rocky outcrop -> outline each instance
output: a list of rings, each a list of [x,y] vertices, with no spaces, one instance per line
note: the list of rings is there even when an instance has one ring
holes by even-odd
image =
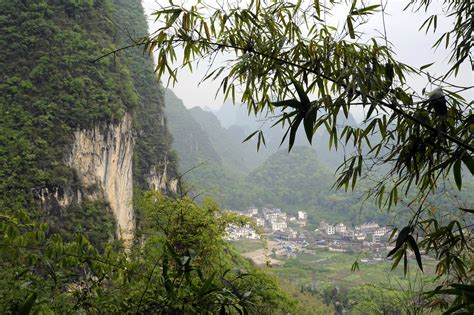
[[[155,190],[159,190],[166,193],[169,192],[173,193],[177,193],[178,189],[178,180],[174,178],[170,178],[168,170],[169,164],[166,156],[163,165],[161,173],[157,166],[153,167],[146,178],[147,185],[149,189]]]
[[[117,236],[124,241],[126,246],[132,241],[135,222],[134,213],[132,202],[133,196],[133,184],[132,163],[135,138],[132,126],[132,117],[127,113],[119,123],[100,124],[92,129],[76,131],[70,153],[67,157],[66,163],[76,171],[82,187],[87,187],[90,193],[87,197],[91,199],[103,198],[108,202],[117,222]]]

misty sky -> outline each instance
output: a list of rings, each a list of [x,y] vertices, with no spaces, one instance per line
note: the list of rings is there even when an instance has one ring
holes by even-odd
[[[417,31],[428,15],[424,12],[417,13],[403,10],[408,1],[390,0],[386,8],[386,21],[387,37],[393,45],[399,61],[418,67],[433,62],[437,62],[427,70],[432,74],[443,74],[448,68],[448,52],[441,48],[435,51],[431,46],[441,34],[441,30],[449,28],[452,22],[445,19],[439,19],[438,24],[439,32],[427,34],[423,31]],[[178,76],[178,83],[172,88],[178,97],[182,99],[186,107],[190,108],[195,106],[208,107],[217,109],[222,105],[223,99],[221,95],[215,96],[220,81],[199,83],[207,69],[207,65],[202,65],[191,74],[188,69],[183,69]],[[473,85],[473,75],[470,63],[465,63],[457,77],[449,79],[449,82],[463,86]],[[378,36],[383,30],[381,13],[373,16],[363,30],[372,36]],[[150,14],[159,7],[156,0],[142,0],[152,30],[157,28],[153,24],[153,18],[150,18]],[[435,87],[427,85],[428,81],[425,77],[409,80],[409,84],[419,92],[424,86],[428,92]],[[442,13],[442,6],[435,0],[429,13]],[[361,120],[363,114],[359,109],[352,113],[357,120]],[[337,21],[337,16],[342,17],[345,13],[342,8],[333,18]],[[473,99],[474,91],[470,90],[465,96]],[[222,57],[217,63],[224,61],[226,57]]]

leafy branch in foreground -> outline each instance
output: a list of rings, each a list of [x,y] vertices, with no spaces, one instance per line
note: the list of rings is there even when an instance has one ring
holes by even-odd
[[[349,155],[340,167],[336,187],[354,188],[359,180],[377,165],[384,174],[373,195],[379,206],[395,204],[415,189],[419,192],[410,204],[418,203],[418,209],[396,244],[395,262],[406,256],[406,249],[410,247],[415,253],[418,264],[422,266],[420,249],[434,252],[447,267],[439,273],[448,276],[446,282],[469,283],[470,273],[466,267],[460,278],[452,279],[449,275],[457,262],[443,259],[453,254],[465,265],[469,261],[471,236],[464,227],[454,233],[467,236],[459,252],[452,251],[458,245],[450,238],[442,241],[427,230],[426,219],[431,217],[425,204],[426,196],[437,191],[441,183],[453,176],[459,191],[463,186],[462,178],[474,174],[474,126],[473,103],[458,94],[473,87],[469,86],[458,88],[441,79],[439,88],[429,93],[418,94],[406,84],[406,75],[423,77],[424,69],[417,69],[397,61],[391,49],[373,38],[367,42],[362,42],[360,26],[379,9],[378,5],[364,6],[363,2],[353,1],[349,5],[344,30],[330,25],[325,17],[345,2],[331,1],[326,6],[319,2],[253,1],[243,8],[237,3],[222,3],[217,7],[199,1],[194,5],[180,6],[172,4],[153,13],[161,27],[144,42],[145,50],[158,56],[156,71],[159,78],[167,74],[172,82],[177,82],[179,68],[191,67],[196,60],[207,59],[211,61],[211,68],[204,80],[221,78],[220,89],[226,98],[246,104],[249,112],[279,114],[279,119],[272,124],[287,129],[282,143],[288,138],[290,150],[294,143],[296,134],[302,124],[309,142],[321,127],[329,133],[329,147],[345,146]],[[471,18],[458,10],[465,8],[465,1],[446,1],[458,19],[451,33],[458,35],[453,47],[452,69],[455,73],[467,56],[465,52],[465,32],[472,29]],[[353,106],[362,106],[365,114],[362,126],[340,126],[337,119],[341,114],[347,118]],[[217,54],[229,56],[224,65],[212,65],[212,61]],[[444,228],[451,226],[452,221],[434,226],[436,232],[444,233]],[[265,142],[262,132],[255,132],[259,145]],[[473,220],[463,211],[457,214],[468,222]],[[181,60],[177,60],[176,51],[179,47],[184,52]],[[431,2],[423,0],[422,5],[429,6]],[[423,240],[417,244],[415,234]],[[173,69],[175,61],[180,65]]]
[[[0,312],[25,314],[48,313],[103,313],[120,314],[124,313],[185,314],[207,313],[212,314],[254,313],[269,314],[276,312],[292,312],[296,304],[284,295],[272,278],[254,267],[236,253],[222,238],[228,223],[247,224],[249,219],[221,213],[214,203],[207,201],[200,207],[188,198],[178,199],[163,196],[156,192],[149,192],[138,198],[136,206],[143,214],[141,238],[128,254],[106,245],[104,251],[98,251],[81,233],[73,240],[66,242],[57,234],[49,235],[48,225],[35,222],[24,211],[4,212],[0,218]]]

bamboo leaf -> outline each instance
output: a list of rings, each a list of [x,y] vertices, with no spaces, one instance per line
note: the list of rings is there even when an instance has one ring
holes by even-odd
[[[457,159],[453,166],[453,171],[455,182],[457,186],[457,187],[460,191],[462,186],[461,166],[461,160]]]
[[[353,26],[351,17],[349,15],[347,18],[347,25],[349,34],[351,39],[355,39],[355,34]]]
[[[431,62],[433,63],[426,64],[420,67],[420,71],[424,71],[423,70],[428,68],[432,66],[435,62]]]
[[[297,109],[301,108],[301,103],[295,99],[288,99],[290,100],[286,100],[277,102],[271,102],[272,106],[277,107],[289,107]]]
[[[245,138],[242,142],[242,143],[246,142],[252,138],[254,135],[255,137],[255,133],[256,134],[261,130],[257,130],[255,131]]]
[[[423,269],[421,257],[419,249],[413,236],[409,235],[407,239],[409,245],[414,252],[418,266],[423,273]]]
[[[462,160],[465,165],[469,170],[472,176],[473,174],[474,176],[474,159],[469,155],[464,155],[462,159]]]
[[[303,115],[300,113],[298,113],[298,114],[293,121],[293,122],[290,128],[289,141],[289,147],[288,151],[292,151],[291,150],[294,144],[296,136],[296,133],[300,124],[303,119]]]
[[[312,143],[313,133],[313,129],[317,116],[317,108],[315,107],[308,111],[305,116],[303,122],[306,135],[308,140],[310,144]]]
[[[18,314],[21,315],[26,315],[30,314],[30,313],[37,298],[37,293],[31,293],[26,300],[20,307],[18,311]]]

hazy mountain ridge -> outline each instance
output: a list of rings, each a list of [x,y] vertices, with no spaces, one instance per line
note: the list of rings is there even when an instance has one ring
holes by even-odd
[[[285,150],[288,146],[288,139],[282,142],[286,129],[281,128],[280,124],[272,127],[279,113],[269,114],[266,116],[262,114],[256,116],[252,113],[249,115],[246,107],[238,104],[225,103],[217,110],[212,111],[216,116],[224,127],[231,130],[237,127],[245,132],[245,136],[241,136],[242,140],[256,130],[261,129],[265,137],[266,146],[261,148],[259,151],[268,156],[280,150]],[[331,151],[328,146],[329,140],[329,136],[326,130],[321,129],[313,136],[312,144],[310,144],[301,125],[296,135],[295,146],[305,146],[311,148],[317,152],[319,160],[326,164],[330,169],[334,170],[344,161],[344,154],[343,150],[336,151],[333,147]],[[338,117],[340,127],[347,125],[358,126],[358,124],[350,112],[348,118],[342,116]],[[350,153],[351,149],[350,144],[348,147]]]
[[[334,221],[357,222],[375,218],[381,222],[388,222],[387,214],[377,210],[371,202],[364,204],[359,201],[361,193],[355,194],[331,191],[331,187],[335,180],[333,168],[336,164],[334,154],[342,161],[342,154],[338,152],[327,153],[327,141],[323,135],[316,135],[313,147],[309,146],[304,132],[299,132],[297,144],[289,154],[284,144],[280,147],[281,138],[283,133],[280,127],[269,128],[264,131],[267,135],[267,148],[262,147],[257,154],[255,142],[241,143],[252,129],[258,127],[260,122],[252,117],[248,117],[244,108],[233,107],[228,104],[224,105],[219,112],[211,112],[198,108],[186,109],[180,100],[168,91],[167,108],[170,129],[175,140],[175,147],[182,160],[194,161],[195,165],[201,160],[202,153],[191,149],[193,145],[182,146],[184,141],[191,142],[197,137],[198,141],[205,141],[220,158],[221,163],[211,159],[188,174],[184,177],[192,187],[193,193],[214,198],[224,207],[234,209],[242,209],[252,206],[272,206],[282,208],[294,214],[298,210],[307,210],[314,224],[323,219],[330,222]],[[242,163],[256,156],[263,162],[251,169]],[[199,125],[189,137],[184,133],[187,127],[195,124]],[[186,117],[187,125],[183,126],[183,117]],[[172,113],[178,110],[181,116]],[[333,163],[324,163],[328,160]],[[314,147],[320,148],[319,152]],[[233,112],[235,116],[228,114]]]
[[[194,107],[189,110],[190,113],[195,120],[200,124],[202,129],[206,132],[211,142],[223,161],[223,163],[226,167],[242,174],[246,174],[262,163],[267,156],[264,152],[257,152],[255,143],[252,141],[241,143],[245,138],[245,131],[241,129],[239,131],[238,126],[232,126],[228,129],[222,127],[221,123],[216,116],[212,113],[205,111],[199,107]]]

